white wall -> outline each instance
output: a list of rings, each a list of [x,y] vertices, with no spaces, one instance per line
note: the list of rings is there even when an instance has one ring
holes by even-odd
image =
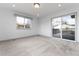
[[[51,19],[52,17],[56,17],[64,15],[75,12],[77,12],[77,15],[76,26],[77,24],[76,29],[76,41],[79,42],[79,9],[69,9],[71,10],[67,10],[61,11],[57,13],[53,14],[53,13],[50,15],[44,18],[39,20],[40,24],[40,28],[39,26],[40,29],[39,34],[42,35],[50,37],[52,37],[52,31],[51,27],[52,29],[51,23]]]
[[[36,26],[37,23],[37,19],[33,19],[33,21],[32,28],[30,29],[24,30],[20,30],[16,29],[16,19],[14,15],[14,12],[9,10],[4,9],[0,9],[0,41],[3,40],[12,39],[16,38],[29,36],[34,35],[38,34],[37,33],[37,29],[36,31],[37,24]]]
[[[40,31],[39,29],[39,35],[42,35],[51,37],[52,35],[51,26],[51,22],[50,18],[47,17],[43,19],[40,19],[39,23],[40,21],[40,28],[39,26]]]

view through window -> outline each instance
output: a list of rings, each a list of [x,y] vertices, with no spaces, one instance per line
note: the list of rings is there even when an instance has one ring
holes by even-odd
[[[22,29],[31,28],[32,22],[32,20],[31,19],[18,16],[17,15],[16,20],[17,28],[20,29]]]
[[[75,40],[75,26],[76,14],[72,14],[64,16],[63,16],[52,19],[52,31],[53,37],[62,38],[64,39]]]

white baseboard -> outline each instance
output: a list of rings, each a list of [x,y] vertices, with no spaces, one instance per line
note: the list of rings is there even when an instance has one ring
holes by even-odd
[[[38,36],[40,35],[32,35],[28,36],[20,37],[14,38],[6,39],[0,40],[0,41],[4,41],[13,40],[20,39],[32,37]]]
[[[52,37],[43,35],[37,34],[38,35],[33,35],[22,37],[14,38],[10,39],[0,40],[0,41],[4,41],[13,40],[26,38],[38,36],[49,38],[50,38],[51,42],[53,39],[60,40],[73,42],[78,42],[76,41],[75,41],[64,39]]]

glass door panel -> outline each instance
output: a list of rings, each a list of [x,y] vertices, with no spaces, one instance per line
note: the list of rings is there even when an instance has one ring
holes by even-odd
[[[62,19],[62,38],[64,39],[75,40],[75,14],[73,14],[71,15],[63,16]]]
[[[52,31],[53,37],[61,38],[61,17],[56,18],[52,19]]]

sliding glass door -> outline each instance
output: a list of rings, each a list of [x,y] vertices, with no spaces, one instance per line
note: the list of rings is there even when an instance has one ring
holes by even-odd
[[[75,40],[75,26],[76,14],[72,14],[64,16],[63,16],[52,19],[52,31],[53,37],[61,38],[64,39]]]
[[[62,38],[66,39],[75,40],[75,21],[76,17],[75,19],[75,14],[70,14],[72,15],[63,16],[62,19]]]
[[[52,27],[52,32],[54,37],[61,38],[61,17],[57,17],[59,18],[54,18],[52,22],[53,28]]]

